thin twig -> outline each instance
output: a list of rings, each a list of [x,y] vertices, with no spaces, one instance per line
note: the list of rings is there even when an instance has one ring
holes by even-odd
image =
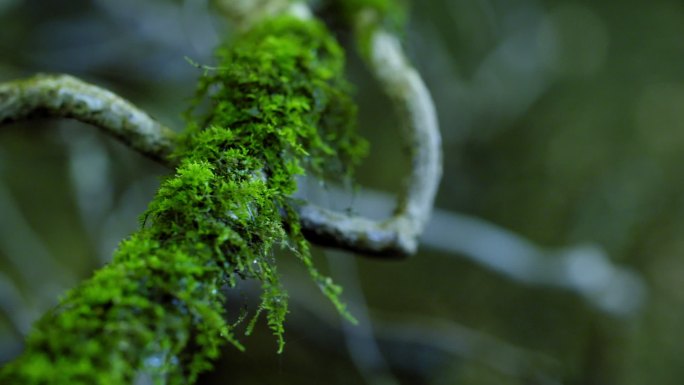
[[[371,38],[371,62],[374,73],[383,86],[388,95],[392,98],[402,114],[402,120],[407,122],[408,136],[408,148],[410,152],[412,167],[406,189],[400,193],[395,215],[389,225],[399,233],[400,244],[404,244],[410,254],[415,251],[417,240],[430,217],[442,172],[441,137],[439,131],[435,109],[431,96],[419,74],[408,62],[397,38],[381,29],[377,29]]]
[[[29,78],[0,84],[0,125],[24,119],[45,116],[53,117],[72,118],[99,127],[139,152],[162,163],[169,164],[168,156],[173,146],[174,132],[153,119],[147,114],[119,96],[105,89],[89,84],[69,75],[54,75],[40,74]]]
[[[378,256],[408,256],[416,252],[419,237],[422,233],[430,217],[442,172],[441,163],[441,140],[433,101],[422,79],[407,61],[397,38],[381,29],[376,29],[371,36],[371,53],[370,62],[373,73],[394,102],[401,115],[401,120],[407,122],[406,133],[412,168],[405,189],[401,191],[392,217],[383,221],[376,221],[365,218],[335,212],[312,205],[307,205],[301,208],[303,228],[325,244]]]

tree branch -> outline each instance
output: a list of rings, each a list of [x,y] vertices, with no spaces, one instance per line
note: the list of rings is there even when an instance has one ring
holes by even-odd
[[[412,168],[406,188],[400,192],[394,216],[379,222],[367,218],[340,213],[309,204],[303,205],[299,210],[303,232],[311,242],[367,255],[387,257],[407,256],[415,253],[420,235],[429,219],[441,174],[441,141],[433,102],[421,78],[408,62],[397,39],[382,29],[376,29],[371,37],[372,47],[370,64],[375,75],[402,115],[402,120],[408,123],[408,141]],[[0,124],[41,116],[71,118],[97,126],[137,151],[168,166],[174,165],[169,158],[175,143],[175,135],[173,131],[157,122],[129,102],[109,91],[66,75],[46,75],[42,74],[26,79],[0,84]],[[302,3],[285,10],[302,18],[309,17],[309,13]]]
[[[418,72],[410,65],[404,54],[398,39],[384,30],[377,27],[371,35],[371,45],[370,62],[372,70],[388,95],[392,98],[401,115],[401,121],[406,122],[406,137],[412,168],[405,189],[400,192],[394,216],[388,221],[376,224],[378,230],[388,228],[396,233],[396,247],[401,248],[405,254],[413,254],[416,250],[419,236],[423,231],[431,214],[442,173],[441,139],[434,105],[429,92]]]
[[[97,126],[137,151],[157,161],[170,165],[168,157],[173,147],[175,134],[172,130],[162,125],[129,102],[107,90],[84,82],[72,76],[39,74],[30,78],[0,84],[0,125],[34,117],[54,117],[71,118]]]
[[[311,205],[301,207],[302,224],[306,234],[324,244],[376,256],[407,256],[416,253],[419,238],[430,218],[442,172],[441,139],[434,104],[428,90],[419,74],[409,63],[397,38],[381,28],[371,24],[370,51],[367,59],[374,75],[393,102],[400,115],[400,120],[406,123],[404,134],[412,167],[405,187],[399,194],[393,217],[383,221],[375,221],[363,217],[346,215]],[[362,11],[357,15],[358,23],[367,23],[366,12]]]

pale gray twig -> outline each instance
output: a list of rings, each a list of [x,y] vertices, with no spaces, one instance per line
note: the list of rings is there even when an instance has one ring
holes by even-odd
[[[397,37],[378,27],[371,36],[371,65],[374,73],[387,93],[395,102],[402,115],[402,121],[407,122],[408,140],[408,148],[411,154],[412,167],[406,189],[400,193],[394,217],[380,226],[391,228],[397,232],[398,242],[410,255],[416,250],[418,239],[430,217],[442,172],[441,138],[434,105],[429,92],[417,71],[408,63]]]
[[[0,125],[28,118],[43,116],[71,118],[99,127],[139,152],[155,160],[168,164],[168,156],[173,146],[173,131],[159,123],[129,102],[107,90],[84,82],[72,76],[40,74],[29,78],[0,84]]]
[[[418,73],[410,66],[396,37],[379,28],[370,36],[371,45],[370,62],[373,72],[402,115],[401,120],[407,123],[408,148],[410,153],[412,167],[406,187],[400,194],[393,216],[383,221],[377,221],[358,216],[352,216],[311,205],[306,205],[301,208],[303,228],[325,244],[363,253],[382,256],[407,256],[415,253],[421,235],[430,216],[442,172],[441,163],[441,140],[434,105],[428,90]]]

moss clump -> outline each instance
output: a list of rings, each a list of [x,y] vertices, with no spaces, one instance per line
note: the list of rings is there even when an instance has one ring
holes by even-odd
[[[319,176],[348,175],[367,147],[354,133],[355,109],[347,94],[348,86],[342,77],[344,54],[321,24],[282,17],[262,23],[243,36],[232,46],[219,49],[220,67],[201,78],[197,99],[208,103],[208,112],[196,118],[199,123],[191,123],[175,155],[179,163],[175,176],[165,180],[143,217],[143,228],[119,245],[112,262],[70,293],[36,324],[28,339],[25,353],[0,371],[0,383],[43,384],[129,384],[139,375],[151,376],[157,383],[180,384],[192,383],[200,372],[207,369],[225,341],[242,348],[234,333],[234,326],[225,321],[222,287],[235,285],[239,279],[254,278],[262,283],[261,305],[247,327],[248,334],[261,313],[283,348],[283,324],[287,311],[287,296],[279,282],[273,250],[277,247],[290,249],[305,264],[314,280],[342,313],[347,314],[338,297],[340,288],[318,273],[312,263],[308,246],[301,233],[297,216],[288,197],[296,188],[293,177],[307,169]]]

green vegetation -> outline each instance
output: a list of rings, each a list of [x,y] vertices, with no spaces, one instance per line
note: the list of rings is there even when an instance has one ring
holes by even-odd
[[[290,197],[297,188],[293,177],[308,170],[318,177],[349,176],[368,146],[354,132],[355,108],[348,94],[349,87],[342,77],[344,58],[342,50],[320,23],[283,17],[257,25],[231,46],[218,49],[219,67],[204,74],[200,82],[194,110],[206,109],[206,113],[189,113],[193,118],[174,155],[179,165],[174,176],[166,180],[143,216],[141,230],[122,242],[111,263],[64,297],[60,304],[37,323],[28,338],[25,353],[0,371],[1,383],[44,384],[110,384],[131,383],[137,375],[149,375],[158,382],[172,384],[192,383],[218,354],[220,346],[227,341],[242,350],[233,326],[225,320],[222,286],[235,286],[240,279],[258,279],[262,286],[261,304],[246,327],[248,335],[262,312],[278,341],[279,352],[283,347],[283,324],[287,311],[287,295],[280,284],[274,252],[277,247],[288,249],[301,260],[321,289],[343,315],[352,320],[339,298],[341,289],[315,270]]]

